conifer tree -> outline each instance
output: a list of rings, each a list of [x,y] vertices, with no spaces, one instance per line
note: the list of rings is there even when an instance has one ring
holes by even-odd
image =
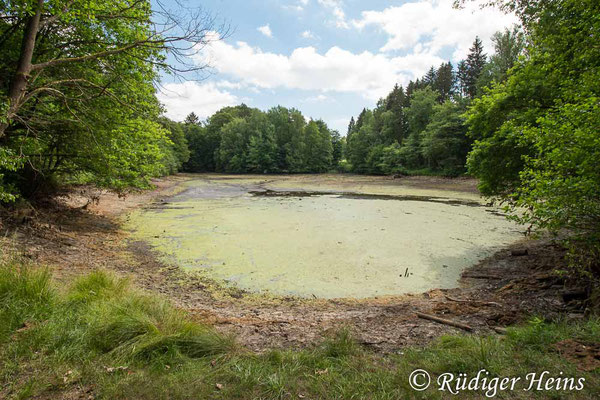
[[[477,93],[477,82],[486,64],[487,57],[485,53],[483,53],[483,46],[479,37],[476,37],[472,47],[470,48],[470,52],[467,57],[466,62],[467,69],[466,70],[466,93],[469,98],[474,99]]]
[[[454,88],[456,84],[456,79],[452,64],[449,62],[447,63],[442,63],[438,69],[436,74],[436,78],[434,86],[434,89],[439,92],[439,96],[438,101],[442,103],[452,97],[454,93]]]

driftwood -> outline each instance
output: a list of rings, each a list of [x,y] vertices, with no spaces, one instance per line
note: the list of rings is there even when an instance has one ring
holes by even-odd
[[[511,255],[514,256],[524,256],[528,255],[528,249],[514,249],[511,251]]]
[[[445,294],[445,298],[450,301],[460,303],[470,303],[482,305],[487,305],[501,307],[503,306],[499,303],[495,302],[490,302],[475,300],[466,300],[453,298]]]
[[[458,322],[446,319],[432,315],[419,312],[416,312],[416,315],[420,318],[429,320],[443,324],[459,328],[468,331],[473,331],[473,328],[465,324]]]
[[[462,276],[463,278],[480,279],[496,279],[500,280],[505,278],[497,275],[486,274],[480,273],[463,273]]]
[[[493,329],[496,333],[504,335],[507,333],[507,329],[502,327],[494,327]]]

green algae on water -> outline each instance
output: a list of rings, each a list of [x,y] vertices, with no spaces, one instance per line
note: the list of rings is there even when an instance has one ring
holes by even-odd
[[[456,287],[461,272],[469,266],[522,237],[516,226],[480,203],[475,195],[399,188],[369,188],[370,192],[379,196],[348,195],[350,190],[331,187],[326,190],[320,184],[318,193],[303,193],[302,187],[289,190],[295,183],[277,182],[246,178],[215,180],[206,177],[186,182],[186,190],[159,205],[134,212],[127,226],[137,238],[147,241],[169,262],[250,291],[323,298],[351,297],[356,298],[424,292],[430,289]]]

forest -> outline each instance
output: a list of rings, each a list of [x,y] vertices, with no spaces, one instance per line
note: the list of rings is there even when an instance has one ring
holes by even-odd
[[[417,173],[453,176],[468,174],[479,178],[482,194],[501,198],[509,208],[528,210],[513,217],[538,228],[576,232],[578,240],[591,245],[590,253],[598,255],[600,208],[599,134],[600,57],[597,42],[600,27],[597,1],[497,2],[499,6],[519,16],[522,27],[493,35],[494,49],[485,49],[476,37],[467,57],[455,67],[449,62],[430,69],[427,74],[403,87],[390,81],[391,92],[372,110],[364,109],[349,125],[345,137],[330,129],[323,120],[308,120],[297,110],[277,106],[265,112],[242,105],[223,109],[202,122],[192,113],[183,124],[166,119],[154,92],[160,72],[176,73],[166,57],[182,57],[189,43],[208,42],[206,31],[217,28],[208,14],[178,15],[153,12],[149,2],[97,2],[73,1],[67,2],[2,1],[0,81],[2,120],[0,127],[0,200],[7,202],[43,194],[69,183],[88,183],[117,190],[148,186],[149,178],[181,172],[289,173],[338,171],[373,174],[400,174]],[[191,71],[201,67],[186,64],[177,68]],[[586,266],[597,271],[598,264]]]
[[[117,190],[148,186],[150,178],[182,171],[284,173],[340,171],[373,174],[433,173],[454,177],[465,173],[479,178],[482,194],[501,198],[509,208],[528,211],[514,213],[514,218],[533,227],[574,232],[579,244],[585,243],[586,253],[598,255],[600,209],[599,134],[599,14],[597,1],[500,2],[496,4],[520,17],[522,28],[496,33],[493,38],[494,48],[486,50],[476,37],[467,57],[455,67],[449,62],[430,69],[427,74],[403,87],[390,81],[391,92],[373,110],[365,109],[349,125],[345,137],[329,129],[323,120],[307,120],[298,110],[275,107],[265,112],[242,105],[223,109],[202,122],[192,113],[183,124],[165,119],[154,85],[161,72],[179,73],[167,61],[168,56],[182,58],[189,43],[208,42],[207,30],[220,28],[204,13],[185,16],[153,12],[149,2],[52,2],[2,1],[0,83],[2,118],[0,125],[0,199],[4,202],[41,195],[69,183],[89,183]],[[596,260],[583,269],[598,271]],[[188,72],[202,67],[188,65]]]
[[[329,129],[323,120],[309,121],[297,110],[278,106],[264,112],[244,106],[224,108],[203,122],[192,112],[183,124],[165,120],[171,138],[183,136],[188,144],[190,159],[179,167],[187,172],[276,173],[314,173],[334,171],[368,174],[435,174],[447,176],[458,176],[466,173],[466,159],[474,140],[469,133],[464,114],[473,100],[482,96],[485,90],[493,84],[505,82],[508,73],[525,49],[524,33],[514,29],[496,33],[493,38],[494,53],[489,57],[485,54],[481,40],[476,37],[466,60],[460,62],[456,70],[450,62],[431,68],[425,76],[410,82],[405,89],[397,84],[387,96],[379,100],[374,110],[363,109],[356,120],[352,116],[345,136]],[[177,157],[186,158],[184,146]]]

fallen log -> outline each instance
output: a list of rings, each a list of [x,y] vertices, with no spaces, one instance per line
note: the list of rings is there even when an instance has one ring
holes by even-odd
[[[496,280],[504,279],[504,277],[496,275],[487,274],[479,273],[463,273],[461,278],[481,279],[498,279]]]
[[[494,327],[493,329],[496,333],[504,335],[507,333],[507,329],[502,327]]]
[[[501,303],[484,301],[474,300],[469,300],[459,299],[453,298],[445,294],[445,298],[450,301],[460,303],[470,303],[482,305],[487,305],[491,306],[502,307]]]
[[[511,255],[514,256],[518,257],[520,256],[524,256],[528,255],[528,249],[514,249],[511,251]]]
[[[473,331],[473,328],[465,324],[458,322],[446,319],[432,315],[419,312],[416,312],[416,315],[420,318],[430,320],[438,323],[455,327],[468,331]]]

